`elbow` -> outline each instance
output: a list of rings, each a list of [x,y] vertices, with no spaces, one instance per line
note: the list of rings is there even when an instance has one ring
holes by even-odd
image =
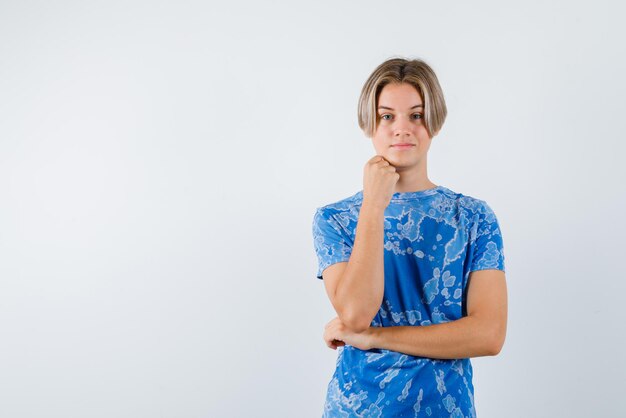
[[[505,334],[506,334],[505,330],[497,329],[492,331],[490,337],[486,339],[488,342],[486,349],[488,355],[493,356],[498,355],[501,351],[504,344],[505,338]]]
[[[354,302],[350,304],[343,304],[339,306],[335,306],[335,309],[343,325],[352,331],[358,333],[364,332],[369,329],[373,320],[376,316],[380,308],[380,304],[373,306],[366,306],[362,303]]]
[[[355,333],[359,333],[363,332],[369,328],[371,323],[371,320],[364,319],[364,315],[347,314],[340,318],[342,323],[348,328]]]
[[[490,356],[495,356],[499,354],[503,346],[503,343],[500,343],[496,342],[491,344],[487,347],[487,354]]]
[[[352,323],[348,325],[347,325],[353,332],[357,333],[361,333],[367,330],[370,326],[370,323],[366,324],[362,322],[358,322],[356,323]]]

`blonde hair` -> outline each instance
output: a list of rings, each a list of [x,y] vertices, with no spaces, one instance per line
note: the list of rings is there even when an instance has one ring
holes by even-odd
[[[431,137],[437,135],[445,120],[447,111],[442,89],[434,72],[430,66],[422,60],[418,59],[409,60],[402,58],[391,58],[381,64],[374,70],[365,83],[362,89],[358,104],[358,125],[368,138],[372,138],[378,126],[379,120],[377,109],[379,95],[385,85],[392,83],[406,83],[415,87],[424,102],[424,121],[426,129]]]

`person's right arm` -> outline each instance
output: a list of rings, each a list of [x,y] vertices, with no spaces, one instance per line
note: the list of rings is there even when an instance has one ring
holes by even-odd
[[[375,156],[365,165],[363,200],[356,228],[355,239],[349,261],[333,264],[324,270],[323,275],[326,290],[333,306],[343,324],[356,332],[367,330],[381,306],[384,292],[384,212],[389,202],[399,175],[391,165],[380,156]]]

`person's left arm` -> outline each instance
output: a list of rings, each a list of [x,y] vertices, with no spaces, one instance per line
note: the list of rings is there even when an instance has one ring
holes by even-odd
[[[464,358],[497,355],[500,351],[505,340],[507,320],[507,291],[504,271],[495,269],[471,271],[468,283],[467,306],[467,316],[450,322],[423,326],[406,326],[372,327],[361,333],[356,333],[347,328],[336,318],[327,324],[324,336],[327,345],[333,349],[346,344],[365,350],[375,348],[386,349],[422,357],[443,359]]]

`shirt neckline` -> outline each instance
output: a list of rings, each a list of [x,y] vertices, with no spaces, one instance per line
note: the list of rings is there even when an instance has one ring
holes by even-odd
[[[418,191],[404,192],[397,192],[392,195],[391,201],[398,201],[418,199],[433,195],[437,193],[438,191],[442,190],[443,186],[438,185],[433,188]]]

